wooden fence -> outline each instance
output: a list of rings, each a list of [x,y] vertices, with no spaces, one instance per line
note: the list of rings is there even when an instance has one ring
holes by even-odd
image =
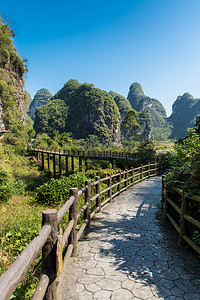
[[[113,167],[114,160],[120,159],[132,161],[137,161],[139,158],[142,163],[143,159],[143,154],[135,152],[133,153],[122,152],[112,151],[96,151],[94,150],[90,151],[74,150],[70,151],[59,149],[60,150],[52,149],[32,149],[36,153],[38,164],[44,171],[45,167],[45,163],[47,169],[53,173],[54,178],[61,176],[64,171],[64,174],[69,174],[69,169],[73,173],[75,169],[75,163],[74,161],[75,157],[78,159],[79,171],[82,171],[83,161],[85,161],[85,166],[87,170],[87,160],[89,159],[106,160],[110,161]],[[158,158],[154,156],[149,156],[144,159],[149,162],[155,162]],[[56,161],[56,157],[58,158]],[[71,164],[70,162],[71,159]]]
[[[39,300],[44,298],[48,300],[56,300],[56,286],[61,275],[62,265],[65,265],[71,255],[76,256],[77,242],[80,238],[85,228],[90,226],[90,219],[98,212],[100,212],[102,207],[109,202],[112,202],[112,199],[131,186],[143,180],[157,175],[159,171],[159,164],[155,163],[128,170],[112,175],[110,174],[104,178],[97,177],[95,182],[87,180],[84,187],[80,190],[73,188],[70,189],[70,196],[68,200],[59,211],[53,209],[47,210],[42,212],[42,227],[39,233],[20,255],[11,266],[0,278],[0,282],[1,300],[8,300],[28,270],[30,266],[35,259],[42,248],[42,257],[43,271],[34,294],[31,300]],[[58,225],[66,214],[68,212],[69,220],[67,226],[64,232],[58,230]],[[84,203],[78,212],[78,199],[84,196]],[[83,217],[79,231],[77,228],[77,221]],[[65,253],[63,261],[63,251],[65,244],[67,247]]]
[[[178,188],[173,188],[169,189],[166,185],[164,181],[165,175],[162,175],[162,204],[164,211],[165,219],[170,221],[175,228],[179,234],[179,243],[183,245],[187,244],[190,246],[200,255],[200,247],[194,242],[195,238],[194,233],[195,229],[200,233],[200,221],[196,219],[200,217],[200,197],[196,196],[190,197],[187,194],[187,187],[182,187],[182,189]]]

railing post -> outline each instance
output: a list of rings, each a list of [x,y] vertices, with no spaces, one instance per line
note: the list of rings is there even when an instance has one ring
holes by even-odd
[[[165,175],[162,175],[162,203],[161,201],[162,209],[164,204],[165,199],[164,195],[165,191],[165,182],[164,184]]]
[[[143,177],[143,165],[141,165],[141,172],[140,177],[140,181],[142,181]]]
[[[62,174],[62,160],[61,159],[62,157],[59,153],[59,176],[63,175]],[[60,151],[60,150],[59,149],[59,151]]]
[[[128,174],[128,170],[126,168],[125,173],[125,186],[127,190],[128,184],[128,180],[127,182]]]
[[[150,178],[150,167],[151,169],[150,163],[148,163],[148,178]]]
[[[121,192],[121,169],[119,172],[119,176],[118,183],[119,181],[118,189],[119,195]]]
[[[42,212],[42,225],[50,225],[52,229],[50,237],[47,240],[45,244],[42,249],[42,260],[43,270],[48,270],[49,274],[49,285],[45,295],[45,299],[48,300],[52,300],[57,299],[56,285],[55,281],[56,277],[56,257],[57,235],[57,227],[58,223],[57,210],[53,209],[49,209],[51,210],[46,210]]]
[[[84,219],[87,219],[88,220],[87,227],[90,227],[90,207],[91,191],[91,180],[87,180],[86,179],[85,184],[87,187],[87,189],[85,193],[85,203],[88,203],[87,209],[84,212]]]
[[[74,156],[71,156],[71,167],[73,174],[74,172]]]
[[[68,156],[66,154],[65,159],[66,170],[66,174],[67,176],[69,172],[68,161]]]
[[[39,167],[39,152],[37,150],[36,154],[37,152],[37,163]]]
[[[109,176],[108,183],[109,190],[108,191],[108,198],[110,198],[110,202],[112,202],[112,187],[111,189],[112,182],[111,173],[109,173],[108,176]]]
[[[101,210],[101,203],[100,188],[100,176],[98,176],[96,177],[96,181],[98,181],[98,182],[96,186],[96,194],[100,194],[99,195],[96,200],[96,207],[99,207],[99,213]]]
[[[53,175],[55,179],[56,177],[56,167],[55,154],[53,154]]]
[[[132,166],[131,171],[131,183],[133,186],[134,182],[134,176],[133,178],[134,172],[134,168]]]
[[[69,237],[69,244],[72,244],[73,246],[72,256],[76,256],[77,244],[77,215],[78,197],[78,189],[76,188],[71,188],[70,191],[70,196],[74,196],[75,198],[75,199],[72,205],[69,210],[69,221],[73,220],[74,222],[74,224],[71,233]]]
[[[43,171],[44,169],[44,152],[41,152],[41,167]]]
[[[169,210],[169,202],[167,201],[168,195],[167,186],[165,182],[164,184],[164,194],[165,200],[164,204],[165,202],[164,209],[164,213],[165,221],[167,221],[168,220],[167,215],[167,214]]]
[[[48,164],[48,169],[50,172],[50,153],[48,153],[48,158],[47,156]]]
[[[185,243],[183,236],[186,235],[187,227],[187,223],[184,217],[184,216],[187,212],[187,202],[185,194],[186,194],[187,187],[185,185],[182,189],[181,206],[181,211],[180,226],[179,243],[182,245],[186,244]]]
[[[79,171],[82,172],[82,157],[79,157]]]

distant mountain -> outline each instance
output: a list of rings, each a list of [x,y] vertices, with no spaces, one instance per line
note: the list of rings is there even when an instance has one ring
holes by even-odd
[[[116,145],[120,145],[120,121],[121,117],[117,106],[110,94],[95,87],[91,84],[86,83],[82,84],[75,80],[69,80],[64,86],[47,104],[40,108],[37,108],[34,126],[35,132],[46,132],[51,135],[54,129],[59,130],[59,132],[71,132],[74,138],[83,139],[81,138],[86,138],[90,135],[96,135],[103,144],[112,142]]]
[[[112,96],[116,103],[118,107],[119,111],[121,115],[121,118],[124,119],[128,111],[132,109],[132,107],[128,99],[119,94],[116,93],[112,91],[111,91],[108,93]]]
[[[41,107],[47,103],[52,96],[52,95],[47,89],[43,88],[39,90],[38,90],[29,106],[29,114],[32,120],[36,119],[35,118],[35,114],[36,108]]]
[[[167,116],[166,111],[164,107],[159,100],[152,98],[149,97],[145,95],[140,84],[135,82],[130,87],[127,99],[129,100],[131,105],[133,109],[139,112],[144,112],[142,111],[148,110],[150,114],[151,118],[151,122],[154,140],[165,140],[170,134],[170,126],[168,122],[167,121]]]
[[[188,93],[184,93],[182,96],[178,96],[172,107],[172,113],[168,120],[172,125],[172,131],[170,137],[170,138],[179,140],[177,139],[184,138],[187,134],[187,128],[191,128],[194,127],[196,117],[200,114],[200,99],[194,99],[192,95]]]

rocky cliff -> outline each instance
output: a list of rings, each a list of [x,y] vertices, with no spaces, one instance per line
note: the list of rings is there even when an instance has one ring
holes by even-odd
[[[153,135],[156,140],[163,140],[167,138],[170,134],[170,126],[167,121],[166,118],[167,118],[166,111],[162,104],[161,104],[159,100],[152,98],[149,97],[145,95],[140,84],[138,83],[133,83],[130,87],[127,99],[129,100],[131,105],[133,109],[139,112],[143,112],[144,110],[148,110],[150,114],[151,118],[151,122]]]
[[[36,108],[42,107],[43,105],[47,104],[47,103],[52,96],[52,95],[47,89],[43,88],[39,90],[38,90],[29,106],[29,114],[32,120],[36,119],[35,118],[35,114]]]
[[[188,93],[184,93],[182,96],[178,96],[172,107],[172,113],[168,120],[172,125],[172,132],[170,136],[170,138],[178,140],[178,139],[183,138],[187,135],[187,128],[191,128],[194,127],[196,117],[200,114],[200,99],[195,99],[192,95]]]
[[[24,91],[24,82],[23,77],[26,71],[25,62],[17,53],[15,48],[13,44],[13,39],[14,35],[13,32],[7,24],[0,18],[0,133],[3,134],[6,132],[5,137],[0,139],[8,143],[15,145],[15,149],[20,150],[21,146],[22,148],[26,145],[28,138],[28,131],[30,128],[28,123],[27,108],[27,102],[28,98]]]
[[[69,80],[64,86],[47,104],[40,108],[37,108],[34,126],[35,132],[45,132],[52,134],[54,129],[59,130],[59,132],[71,132],[74,138],[80,139],[85,138],[91,135],[96,135],[103,144],[111,142],[116,145],[120,145],[120,121],[121,117],[117,106],[113,98],[106,92],[96,88],[91,84],[86,83],[82,84],[75,80]]]

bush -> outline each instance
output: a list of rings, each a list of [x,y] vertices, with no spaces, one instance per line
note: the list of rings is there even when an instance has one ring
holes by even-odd
[[[50,204],[55,205],[61,202],[65,202],[69,198],[70,188],[75,187],[79,188],[85,185],[85,180],[87,180],[88,179],[85,174],[81,173],[74,174],[67,177],[62,177],[59,179],[52,179],[38,188],[37,187],[36,197],[35,197],[37,202],[45,204]]]
[[[5,171],[0,171],[0,202],[4,202],[8,201],[11,196],[12,196],[12,187],[10,183],[10,179],[8,173]]]

